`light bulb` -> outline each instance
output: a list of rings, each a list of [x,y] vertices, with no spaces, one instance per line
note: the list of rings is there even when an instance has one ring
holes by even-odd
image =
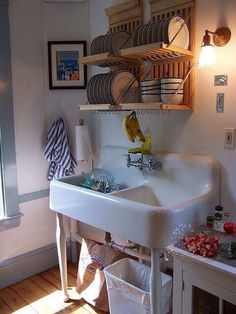
[[[216,57],[214,49],[215,48],[211,45],[203,45],[201,48],[201,50],[199,58],[198,67],[201,67],[210,66],[216,63]]]

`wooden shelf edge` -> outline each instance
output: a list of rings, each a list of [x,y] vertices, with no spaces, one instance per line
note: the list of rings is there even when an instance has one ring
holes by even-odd
[[[85,111],[110,111],[141,110],[169,110],[188,111],[192,111],[191,107],[187,105],[176,105],[170,104],[170,105],[162,103],[128,103],[124,104],[121,104],[117,106],[116,105],[104,104],[89,104],[79,105],[79,109]]]
[[[128,48],[120,50],[120,52],[121,56],[126,57],[136,57],[140,54],[143,55],[146,53],[148,54],[153,53],[157,53],[155,54],[161,53],[176,52],[181,54],[186,57],[190,57],[189,58],[193,57],[193,52],[189,50],[175,46],[172,45],[168,46],[169,45],[162,43],[164,42],[156,42],[158,43],[154,43],[135,47]]]
[[[105,53],[98,54],[96,55],[92,55],[84,57],[79,58],[79,63],[85,64],[88,65],[96,65],[103,64],[107,63],[107,64],[116,62],[125,63],[140,64],[140,61],[131,59],[128,59],[130,58],[119,55],[115,55],[111,53],[107,52]]]
[[[115,55],[109,52],[83,57],[79,58],[79,63],[90,65],[108,64],[107,65],[117,62],[124,63],[139,64],[142,62],[137,58],[144,58],[146,53],[148,58],[152,55],[158,54],[156,55],[161,54],[175,52],[182,55],[173,57],[173,59],[179,57],[184,57],[193,58],[193,53],[189,50],[174,46],[169,46],[161,42],[155,43],[141,46],[133,47],[120,50],[120,55]],[[168,58],[169,61],[172,58]]]

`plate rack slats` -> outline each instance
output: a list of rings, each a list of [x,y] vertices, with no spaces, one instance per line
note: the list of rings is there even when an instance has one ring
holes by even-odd
[[[120,54],[116,56],[109,55],[105,56],[99,55],[86,57],[81,61],[86,64],[93,64],[109,66],[111,70],[125,69],[130,70],[140,81],[144,76],[144,70],[149,73],[146,79],[150,79],[166,77],[179,77],[184,78],[194,63],[195,31],[195,0],[147,0],[150,2],[151,10],[150,20],[154,21],[179,14],[184,18],[188,18],[187,24],[189,29],[190,41],[188,50],[161,43],[157,43],[120,50]],[[136,27],[143,24],[143,0],[124,0],[119,4],[105,9],[109,23],[109,31],[126,30],[132,35]],[[165,110],[192,110],[194,106],[194,67],[184,84],[184,99],[182,105],[176,105],[160,103],[154,103],[150,104],[146,103],[122,104],[119,106],[112,106],[109,104],[103,104],[81,105],[80,110],[106,110],[110,111],[119,110],[136,110],[141,109],[154,110],[158,109]],[[151,71],[147,71],[148,67],[143,65],[146,63]]]
[[[157,20],[161,19],[178,14],[182,16],[185,19],[189,18],[187,23],[189,30],[189,51],[194,52],[195,42],[195,1],[179,0],[149,0],[151,7],[151,20]],[[189,59],[187,55],[175,60],[170,58],[170,59],[161,64],[159,63],[153,64],[153,68],[151,72],[153,76],[152,78],[160,78],[164,76],[184,78],[190,68],[194,62],[194,58]],[[194,102],[194,95],[193,91],[194,79],[194,68],[186,81],[184,85],[184,104],[188,104],[193,110]]]
[[[109,29],[110,32],[115,32],[121,30],[125,30],[132,35],[136,27],[143,24],[143,0],[123,0],[121,3],[105,9],[105,12],[108,17]],[[136,65],[134,64],[128,68],[136,77],[138,80],[141,78],[140,73],[141,73],[140,66],[142,69],[142,65],[136,63]],[[118,64],[115,69],[118,70],[124,68],[124,64]],[[127,62],[126,64],[126,70],[127,68]],[[112,67],[111,70],[115,70]]]

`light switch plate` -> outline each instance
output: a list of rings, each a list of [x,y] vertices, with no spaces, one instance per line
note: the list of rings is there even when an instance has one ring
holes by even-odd
[[[235,146],[235,129],[233,128],[225,128],[224,131],[224,147],[227,148],[232,148],[232,150]]]
[[[225,112],[224,111],[224,93],[217,93],[216,100],[216,112],[221,113]]]
[[[228,75],[215,75],[214,78],[214,86],[227,86],[228,84]]]

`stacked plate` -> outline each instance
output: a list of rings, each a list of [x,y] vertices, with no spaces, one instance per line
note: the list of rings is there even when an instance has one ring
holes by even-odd
[[[141,81],[140,84],[142,100],[144,102],[160,102],[161,100],[161,84],[160,79],[156,79],[152,80],[149,80]]]
[[[140,99],[139,94],[138,82],[132,73],[128,71],[124,70],[119,70],[121,71],[116,71],[104,74],[98,74],[93,76],[89,81],[87,87],[87,97],[90,104],[108,104],[117,105],[121,103],[139,102]]]
[[[93,40],[91,44],[91,55],[100,54],[100,53],[109,52],[114,54],[118,54],[119,50],[123,48],[127,48],[131,47],[131,37],[129,33],[125,31],[118,31],[116,32],[112,32],[105,35],[103,35],[99,36],[94,39]]]
[[[174,16],[166,18],[162,20],[153,21],[143,25],[138,26],[134,31],[132,38],[132,42],[133,46],[145,45],[157,42],[163,42],[167,44],[171,43],[172,45],[186,49],[188,49],[189,43],[189,32],[188,27],[183,18],[179,15],[174,15]]]
[[[162,78],[161,81],[161,101],[164,103],[169,103],[171,99],[171,104],[175,104],[176,105],[180,104],[183,100],[183,79],[179,78]],[[175,97],[172,99],[173,95]],[[176,92],[176,96],[175,94]]]

